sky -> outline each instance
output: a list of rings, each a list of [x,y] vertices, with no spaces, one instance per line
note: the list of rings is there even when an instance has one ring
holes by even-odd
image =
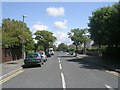
[[[67,33],[72,29],[78,28],[83,29],[88,27],[89,20],[89,16],[93,15],[92,14],[92,12],[101,7],[108,6],[110,6],[114,4],[116,2],[2,2],[2,19],[4,18],[8,18],[12,19],[21,20],[22,22],[23,15],[27,15],[27,18],[25,18],[25,22],[29,28],[32,33],[36,32],[36,30],[47,30],[53,32],[53,35],[57,37],[56,45],[57,44],[64,43],[68,44],[68,45],[72,43],[72,42],[68,37]]]

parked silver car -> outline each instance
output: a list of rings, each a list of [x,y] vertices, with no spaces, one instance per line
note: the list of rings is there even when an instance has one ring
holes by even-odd
[[[39,51],[40,54],[42,59],[43,59],[44,63],[45,62],[47,61],[47,57],[44,51]]]

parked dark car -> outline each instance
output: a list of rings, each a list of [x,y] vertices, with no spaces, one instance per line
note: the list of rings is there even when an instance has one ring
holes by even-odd
[[[47,57],[51,57],[51,53],[48,51],[45,52],[45,53]]]
[[[69,51],[69,55],[75,55],[75,52],[73,51]]]
[[[43,61],[40,54],[37,52],[29,54],[28,54],[25,59],[24,62],[25,65],[30,66],[35,65],[39,65],[41,68],[41,66],[43,63]]]

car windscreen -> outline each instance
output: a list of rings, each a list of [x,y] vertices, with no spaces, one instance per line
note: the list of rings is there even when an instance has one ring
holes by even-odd
[[[37,58],[38,56],[38,54],[29,54],[28,53],[27,58]]]
[[[43,55],[43,52],[40,52],[41,55]]]

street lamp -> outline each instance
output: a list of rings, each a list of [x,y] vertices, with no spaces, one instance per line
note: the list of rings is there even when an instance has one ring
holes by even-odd
[[[23,15],[23,32],[24,30],[24,18],[27,18],[27,15]]]
[[[22,52],[23,59],[25,59],[25,51],[24,40],[23,41],[22,49],[23,47]],[[23,15],[23,33],[24,31],[24,19],[27,18],[27,15]]]

